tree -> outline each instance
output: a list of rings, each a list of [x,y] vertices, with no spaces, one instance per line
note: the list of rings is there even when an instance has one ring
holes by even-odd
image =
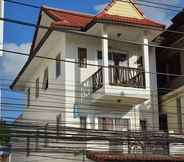
[[[9,136],[10,131],[5,122],[0,121],[0,146],[9,146],[10,138],[10,134]]]

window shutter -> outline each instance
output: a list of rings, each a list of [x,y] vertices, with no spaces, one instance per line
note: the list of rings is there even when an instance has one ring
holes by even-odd
[[[36,81],[35,93],[35,97],[38,98],[39,96],[39,78],[37,78]]]
[[[27,106],[31,105],[30,104],[30,88],[28,88],[27,91]]]
[[[46,68],[44,72],[44,76],[43,81],[42,88],[46,90],[48,87],[48,68]]]
[[[60,76],[61,72],[61,60],[60,62],[61,55],[59,53],[56,58],[56,78],[58,78]]]

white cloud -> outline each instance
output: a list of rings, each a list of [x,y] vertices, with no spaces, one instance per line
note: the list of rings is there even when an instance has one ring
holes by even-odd
[[[2,77],[11,78],[15,78],[15,77],[21,69],[24,64],[26,61],[28,57],[26,56],[16,54],[12,53],[4,52],[2,57],[0,57],[0,74]],[[18,52],[28,53],[30,49],[31,43],[25,43],[18,45],[14,43],[8,43],[4,45],[4,49]]]
[[[168,25],[172,22],[170,21],[173,16],[177,14],[177,10],[176,12],[169,10],[163,9],[159,9],[159,7],[163,7],[168,8],[168,6],[164,6],[153,4],[154,3],[160,3],[167,4],[175,6],[181,6],[183,0],[170,0],[172,1],[164,0],[153,0],[149,2],[151,3],[147,3],[142,1],[138,1],[136,2],[143,5],[139,5],[140,9],[141,7],[146,17],[150,18],[159,22],[163,24]],[[107,4],[108,3],[102,3],[104,4],[99,4],[95,6],[94,5],[94,10],[98,12],[104,9]],[[156,6],[154,7],[147,7],[149,6]],[[143,6],[146,5],[148,6]],[[177,8],[172,8],[175,9]]]
[[[143,6],[145,5],[143,4],[152,6],[154,5],[151,3],[142,3],[144,2],[140,3],[144,5],[140,5],[140,6],[143,10],[145,15],[146,16],[154,20],[156,20],[163,24],[168,25],[172,22],[170,21],[173,16],[177,14],[178,11],[175,12],[170,10],[164,9],[160,9],[159,7],[171,8],[167,6],[161,6],[154,4],[155,7],[153,7]],[[151,2],[160,3],[167,4],[175,6],[180,6],[181,2],[181,0],[173,0],[168,2],[168,0],[161,0],[163,1],[158,0],[154,0]]]
[[[106,7],[107,3],[102,3],[104,4],[99,4],[95,6],[94,5],[94,10],[97,12],[101,11]]]

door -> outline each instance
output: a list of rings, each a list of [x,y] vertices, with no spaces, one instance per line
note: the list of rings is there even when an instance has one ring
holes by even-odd
[[[127,67],[128,65],[128,61],[127,56],[126,54],[113,52],[114,53],[110,53],[110,58],[112,58],[113,73],[113,77],[114,83],[121,83],[122,73],[123,75],[124,74],[122,70],[123,70],[123,67]]]

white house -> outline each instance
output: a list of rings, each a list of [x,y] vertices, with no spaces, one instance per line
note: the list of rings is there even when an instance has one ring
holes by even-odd
[[[27,94],[27,107],[19,121],[33,121],[49,125],[59,119],[60,125],[70,128],[80,128],[89,130],[118,131],[159,131],[159,123],[156,68],[155,55],[155,48],[147,45],[162,32],[165,26],[145,17],[135,4],[128,0],[126,1],[114,0],[102,11],[96,15],[91,15],[70,11],[46,7],[42,7],[37,25],[46,26],[49,28],[38,28],[35,33],[31,49],[29,59],[10,87],[16,91],[25,91]],[[130,153],[134,148],[104,140],[98,141],[87,141],[83,146],[80,142],[80,148],[82,147],[91,151],[110,151],[120,149],[124,153]],[[70,153],[67,157],[66,154],[55,155],[58,159],[47,157],[47,161],[58,161],[62,158],[69,162],[66,157],[81,160],[82,156]],[[98,161],[97,155],[89,155],[84,159],[89,161],[89,159]],[[16,154],[11,158],[15,161],[19,161],[18,157],[24,158]],[[35,161],[35,157],[30,155],[29,157],[24,157],[27,161],[31,160]],[[44,161],[44,158],[39,154],[39,161]],[[74,147],[74,144],[67,144],[68,147]],[[140,148],[138,152],[144,152]],[[52,157],[53,153],[48,154]]]

